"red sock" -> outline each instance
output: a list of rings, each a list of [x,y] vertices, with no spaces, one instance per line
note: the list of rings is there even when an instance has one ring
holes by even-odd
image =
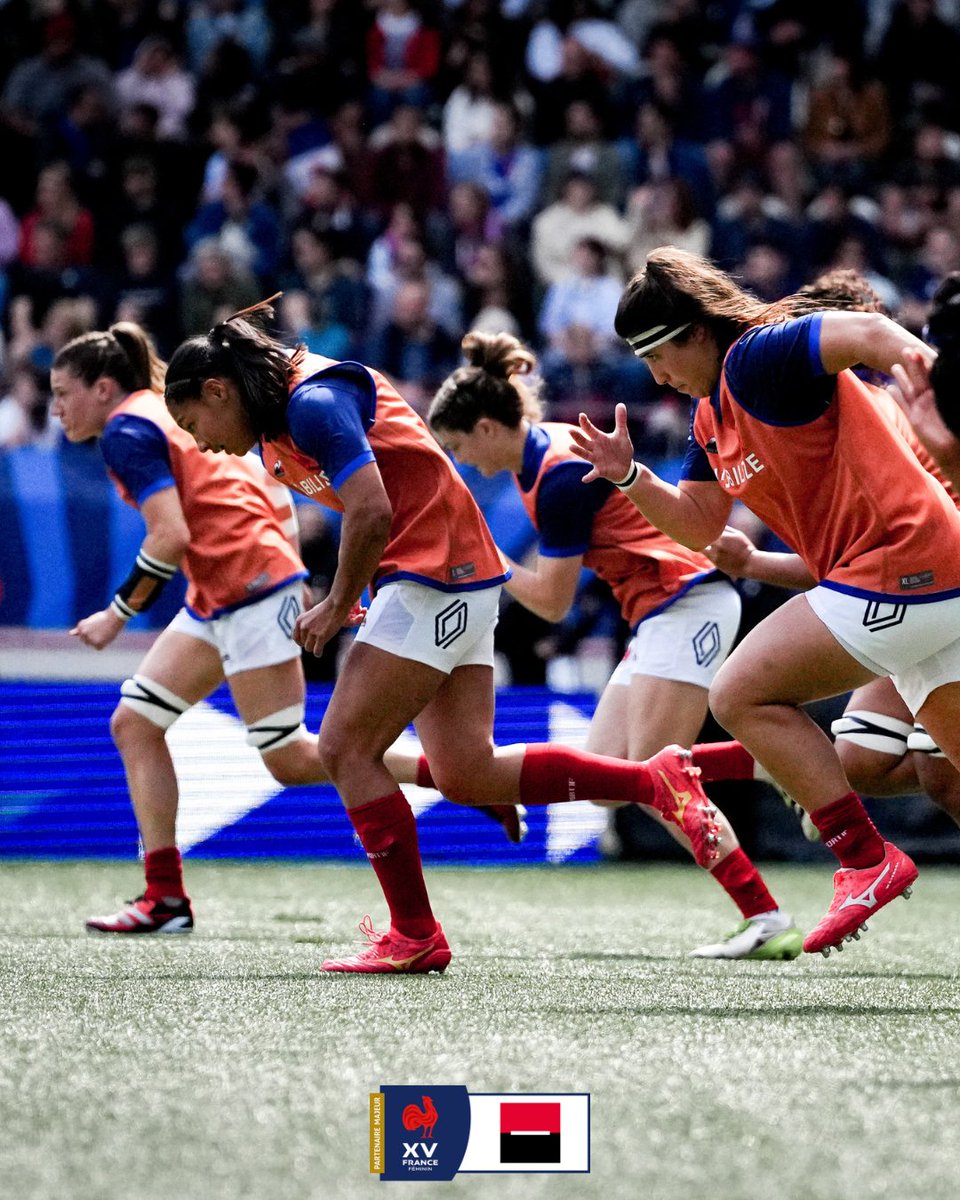
[[[400,789],[390,794],[352,809],[347,812],[380,883],[390,911],[392,927],[404,936],[414,939],[423,939],[432,935],[436,927],[436,921],[431,909],[422,870],[414,814]]]
[[[733,780],[752,780],[754,776],[754,758],[738,741],[718,743],[698,744],[692,747],[693,761],[694,765],[700,768],[702,782]]]
[[[649,804],[653,794],[653,787],[645,764],[596,755],[552,744],[528,744],[524,756],[520,776],[519,801],[526,805],[545,805],[564,801],[599,800]]]
[[[416,774],[416,784],[421,787],[434,789],[435,785],[426,756],[420,755],[418,759]]]
[[[884,857],[884,846],[882,838],[872,822],[857,794],[852,791],[812,813],[810,818],[819,831],[824,845],[834,853],[843,867],[861,868],[876,865]]]
[[[744,918],[775,910],[778,906],[755,866],[739,846],[709,872],[736,904]]]
[[[170,846],[145,853],[146,897],[151,900],[157,900],[164,897],[183,899],[187,898],[183,885],[181,856],[177,846]]]

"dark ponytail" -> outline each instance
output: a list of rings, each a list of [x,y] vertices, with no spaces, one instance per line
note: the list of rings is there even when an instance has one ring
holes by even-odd
[[[428,412],[428,424],[435,430],[470,433],[480,418],[489,417],[510,428],[518,428],[523,418],[537,422],[543,414],[539,398],[540,380],[524,381],[520,377],[532,374],[537,368],[537,356],[510,333],[489,334],[473,330],[464,336],[461,344],[468,365],[455,370],[438,389]]]
[[[127,393],[144,390],[161,392],[163,388],[165,365],[159,357],[150,338],[140,326],[132,322],[117,322],[105,331],[94,331],[80,335],[65,344],[56,354],[51,369],[68,371],[90,387],[97,379],[105,377],[113,380]]]
[[[200,398],[203,381],[212,378],[228,378],[237,388],[241,404],[258,437],[273,438],[286,431],[286,412],[290,386],[306,353],[306,347],[300,344],[290,354],[281,342],[268,334],[261,323],[274,317],[273,302],[279,294],[232,315],[216,325],[205,335],[194,336],[182,343],[174,353],[167,368],[164,393],[168,407],[174,410],[181,403]]]

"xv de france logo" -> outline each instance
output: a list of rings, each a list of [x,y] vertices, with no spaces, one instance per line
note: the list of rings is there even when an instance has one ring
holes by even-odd
[[[370,1170],[384,1180],[411,1179],[451,1180],[457,1173],[499,1173],[590,1172],[590,1096],[585,1093],[543,1094],[505,1094],[469,1093],[464,1086],[424,1085],[412,1086],[386,1085],[370,1096]]]

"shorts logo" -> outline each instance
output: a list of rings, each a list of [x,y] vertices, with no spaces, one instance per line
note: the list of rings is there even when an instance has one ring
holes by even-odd
[[[301,610],[298,600],[293,596],[289,596],[284,600],[277,617],[278,625],[287,637],[292,637],[295,622]]]
[[[440,648],[447,648],[465,632],[467,627],[468,607],[467,603],[459,599],[438,613],[435,619],[435,645]]]
[[[718,625],[714,620],[702,626],[691,640],[697,664],[701,666],[707,666],[715,660],[721,649],[721,637]]]
[[[866,604],[862,623],[865,628],[873,632],[888,629],[899,625],[904,621],[907,609],[906,604],[897,604],[889,602],[871,601]]]

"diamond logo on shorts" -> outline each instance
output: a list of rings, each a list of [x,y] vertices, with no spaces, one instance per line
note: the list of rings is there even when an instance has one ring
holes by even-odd
[[[721,649],[721,637],[718,625],[714,620],[702,626],[694,636],[692,640],[692,644],[698,665],[707,666],[716,658]]]
[[[457,600],[437,614],[435,621],[435,644],[441,648],[447,648],[465,632],[467,627],[468,607],[464,600]]]
[[[871,601],[866,604],[862,623],[864,627],[872,632],[880,631],[897,626],[904,621],[907,609],[907,605],[881,601]]]
[[[279,611],[277,618],[278,625],[288,638],[292,636],[295,622],[301,611],[300,605],[297,599],[291,595],[285,599]]]

